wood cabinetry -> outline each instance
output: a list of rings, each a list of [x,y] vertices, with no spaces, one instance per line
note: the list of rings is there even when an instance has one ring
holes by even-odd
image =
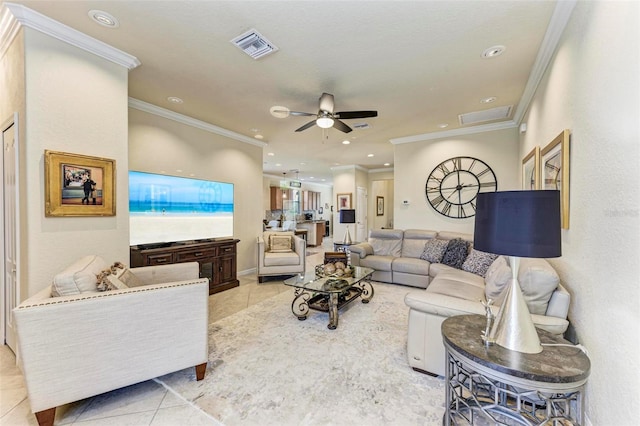
[[[320,198],[321,194],[320,192],[308,191],[302,191],[302,210],[318,210],[321,206]]]
[[[209,295],[238,286],[236,247],[239,240],[235,239],[224,239],[224,240],[190,243],[172,243],[164,247],[148,248],[133,245],[130,249],[130,267],[138,267],[198,261],[200,268],[200,276],[209,278]]]

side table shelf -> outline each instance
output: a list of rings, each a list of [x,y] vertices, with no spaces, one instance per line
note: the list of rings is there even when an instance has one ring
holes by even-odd
[[[448,425],[503,424],[540,425],[545,424],[582,425],[584,410],[583,390],[590,372],[590,360],[579,348],[563,346],[543,346],[547,344],[572,345],[568,341],[539,329],[537,330],[544,349],[539,354],[529,354],[512,351],[497,345],[485,346],[480,336],[486,324],[486,318],[480,315],[463,315],[447,318],[442,325],[442,334],[446,352],[446,410],[443,424]]]
[[[130,247],[130,264],[132,268],[137,267],[198,261],[200,268],[200,276],[209,278],[209,295],[239,286],[237,275],[236,247],[239,240],[235,239],[222,239],[202,242],[185,243],[181,242],[171,243],[164,247],[154,248],[143,248],[136,246]]]

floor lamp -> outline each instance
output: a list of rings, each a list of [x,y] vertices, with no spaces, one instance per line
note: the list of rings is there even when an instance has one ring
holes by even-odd
[[[524,353],[540,353],[542,349],[538,335],[523,297],[518,280],[520,257],[539,258],[561,257],[561,234],[560,195],[559,191],[540,191],[512,191],[480,193],[477,198],[474,237],[474,249],[486,252],[509,256],[512,277],[501,306],[489,335],[488,341],[499,345],[508,349]]]
[[[355,209],[341,209],[339,213],[339,219],[340,223],[344,223],[349,224],[356,223],[355,216]],[[345,234],[343,244],[352,244],[352,240],[349,231],[349,225],[347,225]]]

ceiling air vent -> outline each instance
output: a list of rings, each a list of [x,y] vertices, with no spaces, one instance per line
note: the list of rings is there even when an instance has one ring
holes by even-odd
[[[280,50],[270,42],[255,29],[251,29],[245,33],[231,40],[231,42],[250,56],[255,59],[257,59],[274,52]]]
[[[509,117],[512,108],[511,104],[510,106],[499,107],[486,110],[462,114],[459,115],[459,121],[461,125],[466,125],[479,123],[496,120],[505,119]]]
[[[372,127],[367,123],[355,123],[357,124],[353,124],[352,127],[357,130],[371,129],[370,128]]]

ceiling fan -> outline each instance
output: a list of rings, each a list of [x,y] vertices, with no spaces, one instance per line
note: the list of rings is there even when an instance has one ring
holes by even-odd
[[[352,119],[373,117],[377,117],[377,111],[352,111],[334,112],[334,96],[324,92],[319,99],[319,110],[317,114],[294,111],[273,111],[277,113],[286,113],[286,115],[303,116],[314,116],[317,118],[309,122],[294,131],[299,132],[303,131],[315,125],[324,129],[333,127],[345,133],[350,133],[353,129],[346,124],[340,119]]]

